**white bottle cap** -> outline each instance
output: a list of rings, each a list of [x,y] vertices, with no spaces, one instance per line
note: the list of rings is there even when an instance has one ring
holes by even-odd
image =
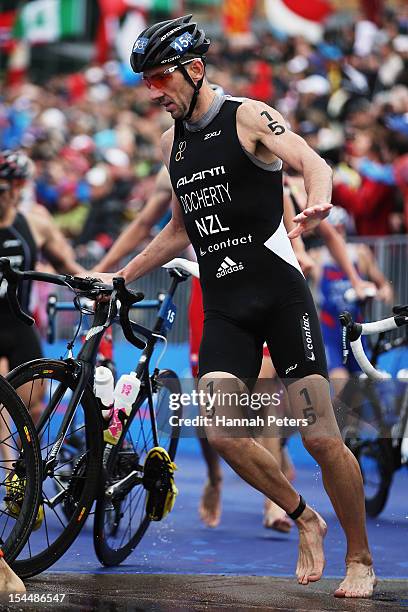
[[[114,382],[113,375],[110,369],[104,366],[99,366],[95,368],[94,389],[95,395],[101,400],[102,404],[106,406],[110,406],[113,404],[113,400]]]

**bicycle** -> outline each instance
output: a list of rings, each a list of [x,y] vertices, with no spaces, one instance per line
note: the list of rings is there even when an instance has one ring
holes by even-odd
[[[41,458],[38,437],[33,423],[24,404],[13,388],[4,378],[0,376],[0,489],[2,491],[0,505],[0,548],[3,552],[8,563],[12,563],[24,546],[37,518],[40,502],[41,483],[40,476]]]
[[[76,359],[72,355],[60,360],[46,359],[34,360],[15,369],[8,377],[15,390],[26,384],[41,385],[48,398],[36,429],[42,444],[43,468],[42,503],[44,507],[43,539],[32,533],[21,555],[14,563],[13,568],[22,577],[29,577],[44,571],[63,555],[81,531],[95,500],[94,541],[97,557],[105,565],[119,564],[134,550],[149,526],[150,520],[145,511],[146,487],[160,486],[160,481],[149,483],[145,473],[143,460],[151,447],[165,446],[172,462],[176,453],[179,435],[179,426],[169,426],[169,393],[181,393],[180,383],[175,373],[170,370],[160,371],[156,365],[151,375],[148,367],[158,340],[166,341],[167,331],[174,322],[176,314],[173,297],[179,284],[187,279],[190,274],[189,266],[182,266],[183,260],[176,260],[169,270],[171,281],[168,291],[161,303],[156,322],[152,330],[129,320],[129,312],[132,305],[142,301],[144,295],[127,289],[122,278],[114,279],[113,286],[107,286],[96,279],[86,279],[63,275],[13,271],[7,259],[1,258],[0,263],[8,283],[7,293],[14,313],[28,324],[32,321],[20,308],[16,294],[17,284],[24,279],[38,280],[66,286],[77,292],[75,299],[77,306],[79,295],[93,300],[104,294],[106,301],[97,300],[92,315],[92,326]],[[140,391],[124,424],[117,445],[103,444],[103,419],[92,389],[93,376],[98,348],[106,328],[117,320],[117,311],[122,329],[128,342],[142,350],[135,372],[141,382]],[[73,433],[82,438],[85,447],[78,453],[67,487],[58,477],[65,464],[59,462],[61,448],[70,435],[70,426],[75,416],[78,424]],[[54,478],[62,489],[56,494],[50,483]],[[182,411],[179,407],[173,414],[180,416]],[[57,536],[53,539],[56,526],[60,528]],[[57,413],[63,404],[62,417]],[[47,519],[52,528],[48,530]]]
[[[404,441],[408,436],[408,386],[405,381],[404,388],[401,395],[396,397],[397,413],[399,417],[398,422],[393,426],[389,425],[384,416],[384,410],[381,400],[375,392],[370,394],[373,409],[375,430],[377,434],[374,439],[366,439],[356,436],[349,440],[348,444],[358,461],[362,472],[365,491],[365,502],[367,514],[373,517],[377,516],[383,509],[387,501],[394,473],[404,465],[408,465],[408,452],[403,449]],[[378,358],[382,353],[407,344],[407,338],[397,338],[391,341],[386,341],[384,337],[385,333],[408,324],[408,305],[394,307],[393,312],[395,316],[371,323],[355,323],[348,312],[342,313],[340,319],[343,326],[345,347],[348,341],[358,364],[369,380],[378,381],[389,379],[389,375],[376,369]],[[380,334],[373,351],[373,355],[370,362],[366,354],[361,340],[362,336]]]

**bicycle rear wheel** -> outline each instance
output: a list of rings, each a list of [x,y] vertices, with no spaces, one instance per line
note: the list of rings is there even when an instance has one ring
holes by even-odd
[[[109,499],[104,495],[97,499],[94,521],[94,543],[97,556],[104,566],[114,566],[119,564],[131,554],[143,537],[150,523],[145,511],[146,503],[146,491],[141,482],[132,487],[126,494]],[[146,397],[144,397],[138,410],[131,423],[126,423],[127,431],[121,443],[111,448],[106,465],[107,480],[105,490],[127,476],[133,469],[143,475],[143,466],[147,452],[154,446],[152,426]],[[181,394],[180,381],[175,373],[169,369],[160,372],[153,382],[153,389],[157,388],[153,395],[153,403],[158,431],[159,445],[167,450],[172,462],[176,454],[180,431],[178,426],[170,426],[169,421],[170,414],[181,417],[181,409],[169,411],[169,394],[174,393]]]
[[[3,551],[8,563],[12,563],[23,547],[30,533],[36,518],[40,501],[41,483],[40,477],[41,469],[41,457],[38,439],[34,425],[22,401],[8,382],[0,375],[0,547]]]
[[[32,408],[34,394],[42,396],[42,405],[47,417],[39,437],[43,466],[41,499],[42,519],[36,530],[31,534],[13,566],[17,574],[24,578],[33,576],[45,570],[52,565],[65,553],[76,538],[83,526],[95,500],[99,479],[102,460],[102,418],[98,409],[95,398],[90,387],[86,387],[75,413],[75,426],[69,427],[63,443],[69,446],[70,451],[68,460],[64,452],[60,452],[57,463],[51,473],[45,474],[44,468],[50,457],[66,408],[78,381],[74,371],[76,364],[68,362],[40,359],[21,366],[10,373],[9,379],[15,390],[26,393],[28,409]]]
[[[386,504],[393,477],[393,459],[390,439],[380,438],[376,440],[371,440],[361,441],[352,449],[359,463],[363,478],[365,498],[365,505],[367,514],[371,517],[376,517],[381,513]]]

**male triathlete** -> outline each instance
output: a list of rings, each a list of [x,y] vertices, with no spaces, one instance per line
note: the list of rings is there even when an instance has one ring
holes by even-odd
[[[79,273],[84,270],[76,263],[73,251],[48,214],[40,214],[33,205],[32,210],[23,213],[18,210],[21,194],[29,174],[29,159],[22,154],[6,151],[0,153],[0,256],[9,258],[13,267],[20,270],[34,270],[40,251],[48,260],[58,271],[74,274]],[[37,330],[33,327],[28,327],[17,319],[10,310],[6,294],[6,280],[0,283],[0,315],[2,323],[0,330],[0,358],[6,361],[2,365],[4,373],[27,361],[42,357],[41,346]],[[24,312],[30,312],[31,283],[24,283],[20,290],[19,299]],[[34,407],[34,418],[40,406],[41,392],[38,387],[38,397],[31,398],[31,403]],[[36,387],[33,394],[37,394]]]
[[[304,141],[286,128],[283,118],[273,109],[261,102],[216,96],[205,80],[205,56],[209,43],[203,31],[188,16],[154,25],[141,33],[133,48],[131,63],[135,72],[142,72],[152,100],[161,104],[175,119],[175,126],[162,135],[163,158],[169,169],[175,195],[172,219],[148,247],[119,272],[128,283],[176,256],[192,242],[199,262],[205,317],[199,361],[199,388],[217,399],[226,390],[244,391],[257,378],[262,358],[262,344],[267,341],[278,375],[286,381],[294,417],[309,419],[302,432],[304,444],[321,466],[325,486],[347,537],[346,577],[334,594],[340,597],[369,597],[376,582],[366,534],[363,486],[358,463],[342,442],[331,405],[325,357],[318,320],[313,301],[283,225],[282,159],[304,175],[309,207],[295,218],[298,226],[289,236],[294,237],[316,226],[331,208],[331,171]],[[298,581],[302,584],[319,580],[324,568],[323,540],[328,528],[320,515],[307,505],[280,471],[272,455],[253,438],[231,438],[225,430],[209,426],[205,429],[209,440],[240,476],[283,508],[296,523],[299,533]],[[216,401],[215,416],[221,415],[224,407]],[[106,280],[115,275],[102,275]]]
[[[142,210],[115,242],[103,258],[95,267],[93,272],[106,272],[118,265],[120,261],[134,251],[150,234],[152,228],[166,213],[171,202],[172,188],[167,168],[163,166],[157,174],[153,190]],[[207,479],[200,502],[199,513],[203,522],[210,527],[217,527],[221,518],[221,504],[222,472],[218,455],[208,443],[207,439],[200,437],[200,443],[207,466]],[[193,277],[192,281],[189,314],[190,360],[193,377],[198,378],[198,356],[203,330],[203,313],[202,294],[199,280]],[[364,288],[365,284],[357,274],[347,254],[346,243],[325,219],[319,226],[328,250],[350,282],[356,289]],[[278,531],[289,532],[292,524],[283,511],[270,500],[265,497],[264,526]],[[294,470],[286,449],[282,453],[279,439],[269,436],[262,439],[262,443],[271,451],[282,466],[282,470],[289,480],[293,480]],[[307,276],[314,265],[312,258],[307,255],[301,236],[291,242],[303,272]],[[296,213],[290,197],[290,190],[286,188],[284,198],[285,213],[284,217],[285,227],[289,231],[295,227],[292,220]],[[259,378],[273,379],[276,375],[271,362],[268,349],[265,344],[263,354],[263,360]],[[261,382],[261,390],[266,387]],[[224,93],[218,89],[219,96]]]

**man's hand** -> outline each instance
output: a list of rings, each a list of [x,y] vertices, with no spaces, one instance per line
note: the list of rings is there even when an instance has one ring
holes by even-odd
[[[93,278],[98,279],[103,283],[108,285],[112,285],[113,283],[113,279],[122,275],[117,272],[115,273],[108,272],[110,273],[105,273],[99,272],[92,270],[91,274]]]
[[[310,231],[316,228],[320,223],[324,219],[328,216],[332,207],[332,204],[325,204],[321,205],[317,205],[307,208],[301,213],[294,217],[293,222],[298,225],[287,235],[291,240],[299,236],[306,231]]]
[[[372,291],[372,297],[377,296],[377,291],[376,286],[373,282],[367,281],[359,278],[354,282],[352,284],[354,291],[355,289],[357,300],[364,301],[371,296],[367,294]]]
[[[387,304],[392,304],[394,299],[393,290],[390,284],[389,283],[385,283],[380,287],[379,288],[377,292],[377,299],[384,301]]]
[[[108,285],[112,285],[113,278],[121,276],[120,272],[112,273],[107,273],[99,272],[94,269],[90,270],[85,270],[82,272],[74,275],[81,278],[88,278],[99,279],[103,283]]]

